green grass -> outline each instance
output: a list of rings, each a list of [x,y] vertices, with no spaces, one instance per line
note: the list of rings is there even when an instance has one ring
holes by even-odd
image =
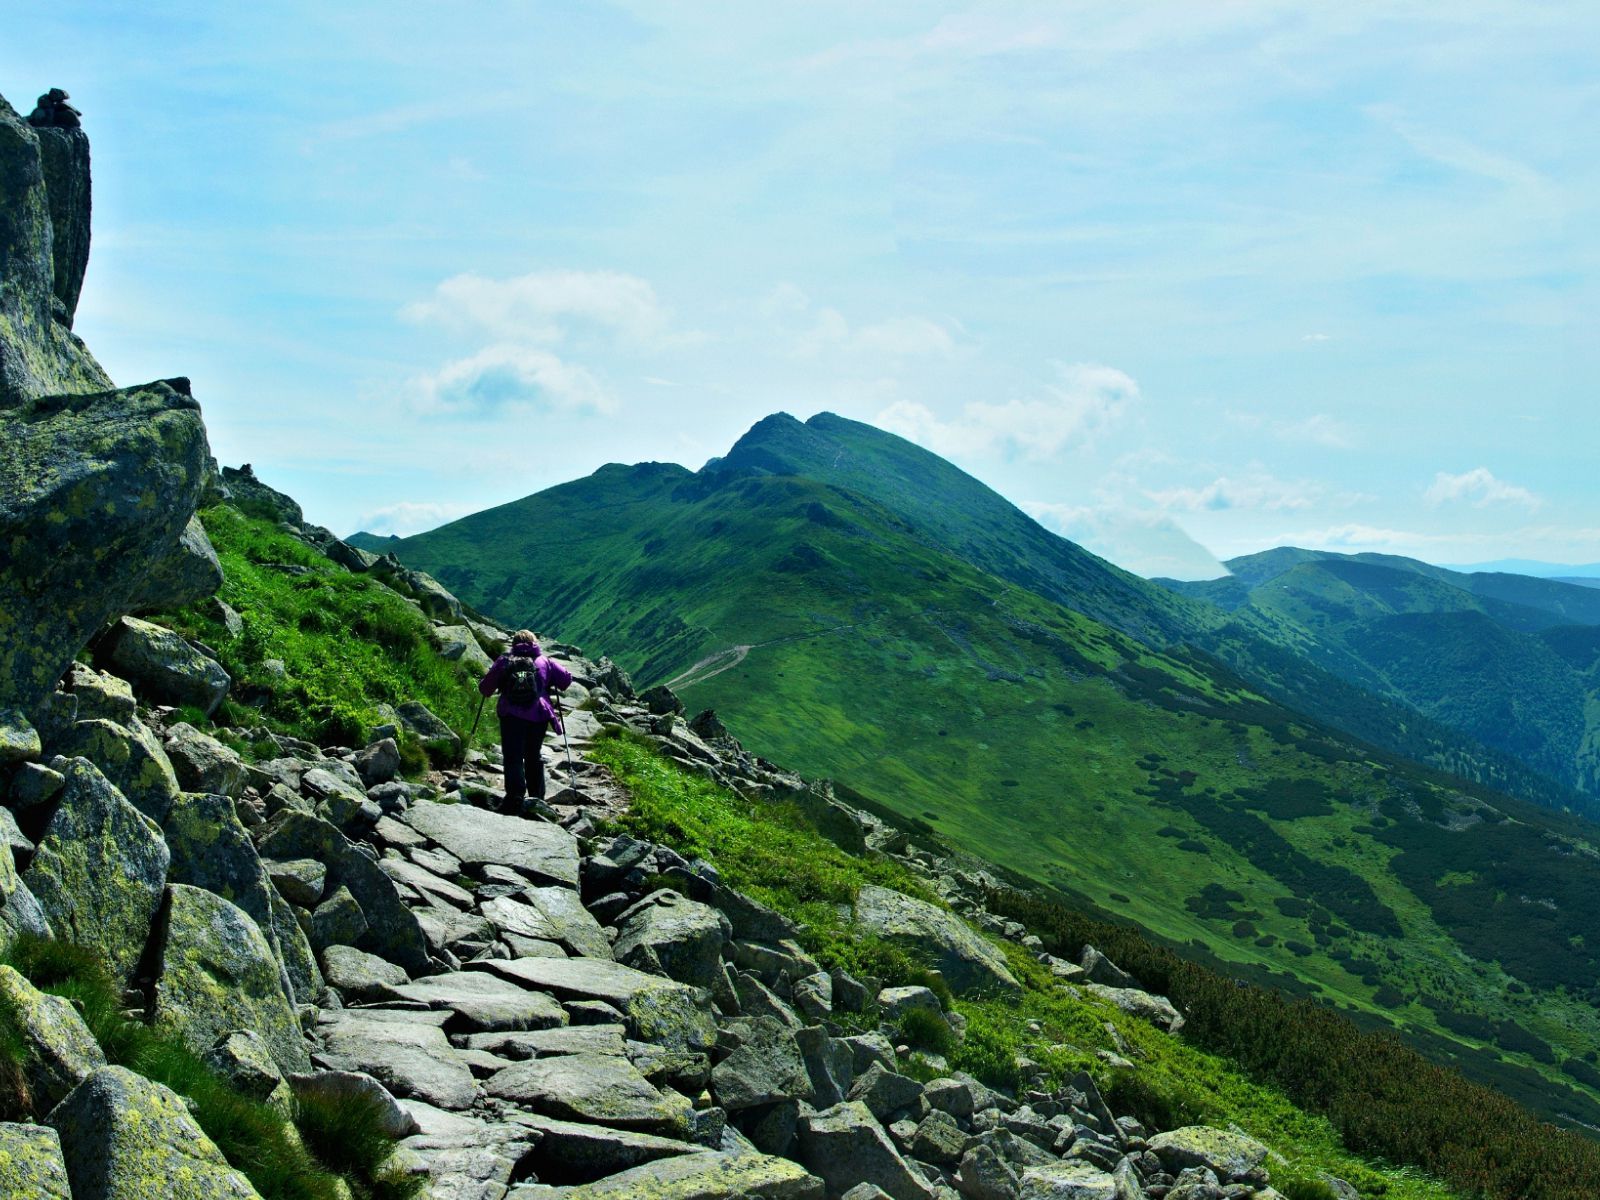
[[[966,1038],[949,1050],[950,1064],[999,1086],[1019,1083],[1019,1057],[1036,1063],[1057,1084],[1086,1068],[1105,1080],[1115,1096],[1144,1098],[1130,1110],[1151,1112],[1222,1125],[1236,1123],[1289,1158],[1292,1179],[1325,1170],[1356,1183],[1366,1192],[1410,1200],[1453,1195],[1450,1190],[1413,1172],[1375,1165],[1347,1152],[1329,1121],[1298,1109],[1276,1090],[1250,1080],[1224,1061],[1058,984],[1025,952],[1007,943],[1001,947],[1024,990],[1019,1000],[955,1000],[952,1007],[968,1019]],[[877,883],[933,900],[920,880],[889,859],[850,856],[824,840],[789,806],[750,802],[683,770],[624,735],[598,740],[590,755],[608,766],[631,794],[631,809],[620,821],[634,833],[713,860],[726,881],[801,924],[803,946],[825,964],[876,976],[889,985],[926,981],[926,968],[904,953],[858,935],[847,905],[864,884]],[[1139,1067],[1133,1073],[1107,1072],[1094,1051],[1110,1048],[1109,1020],[1133,1046]]]
[[[231,637],[207,602],[156,619],[214,648],[234,681],[232,694],[216,720],[220,725],[266,725],[274,730],[322,744],[362,745],[379,716],[377,705],[419,700],[464,737],[469,729],[478,703],[475,674],[438,656],[430,636],[431,622],[405,600],[373,578],[352,573],[265,522],[224,505],[203,510],[200,515],[222,563],[225,580],[219,597],[241,614],[243,633]],[[422,768],[419,745],[401,745],[406,767],[413,773]],[[264,667],[269,659],[284,663],[282,677]],[[490,734],[480,726],[480,742]]]
[[[109,1061],[168,1087],[186,1099],[192,1116],[233,1167],[245,1175],[265,1200],[339,1200],[347,1194],[358,1200],[412,1200],[425,1181],[384,1164],[395,1144],[378,1127],[378,1114],[373,1108],[347,1104],[337,1113],[322,1105],[295,1104],[292,1118],[273,1106],[241,1094],[175,1037],[122,1015],[119,988],[102,961],[92,952],[69,944],[24,937],[16,941],[2,959],[43,991],[72,1000]],[[0,1010],[0,1118],[42,1120],[15,1086],[20,1040],[11,1018]]]

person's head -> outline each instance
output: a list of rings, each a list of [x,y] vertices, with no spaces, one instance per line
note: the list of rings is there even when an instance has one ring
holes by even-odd
[[[519,629],[514,634],[512,639],[513,645],[518,644],[538,644],[538,639],[536,634],[530,630],[526,629]]]

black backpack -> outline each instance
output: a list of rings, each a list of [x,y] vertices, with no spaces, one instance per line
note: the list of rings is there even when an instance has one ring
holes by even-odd
[[[537,659],[524,655],[511,655],[508,659],[508,666],[501,685],[502,694],[515,705],[528,706],[536,703],[539,698]]]

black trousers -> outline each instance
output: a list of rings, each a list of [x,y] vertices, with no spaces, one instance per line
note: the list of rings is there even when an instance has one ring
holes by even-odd
[[[499,716],[507,806],[520,805],[528,794],[539,800],[544,800],[546,785],[541,749],[548,727],[548,722],[536,722],[510,716]]]

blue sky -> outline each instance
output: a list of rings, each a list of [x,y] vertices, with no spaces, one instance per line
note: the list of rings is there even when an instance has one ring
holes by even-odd
[[[62,0],[9,13],[0,52],[0,91],[22,111],[49,85],[70,90],[94,142],[95,242],[78,327],[118,382],[190,374],[222,462],[248,461],[335,530],[413,531],[617,462],[669,458],[697,468],[766,413],[834,411],[896,430],[950,457],[1055,528],[1142,573],[1216,574],[1215,559],[1286,543],[1470,562],[1512,556],[1570,562],[1600,561],[1600,488],[1595,487],[1600,235],[1600,6],[1575,3],[1151,2],[946,5],[913,3],[83,4]]]

